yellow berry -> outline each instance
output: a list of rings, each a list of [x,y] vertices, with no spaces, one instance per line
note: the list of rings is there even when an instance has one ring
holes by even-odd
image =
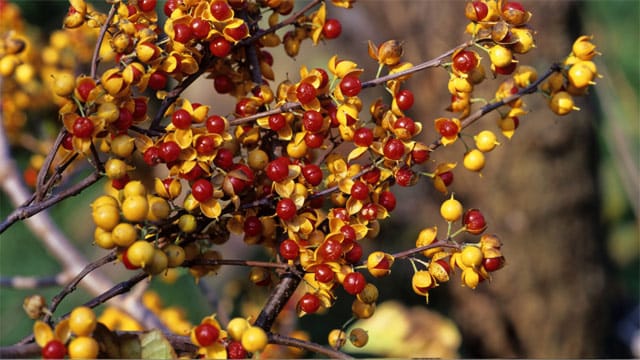
[[[242,346],[249,352],[254,352],[261,351],[267,346],[268,340],[266,332],[261,328],[257,326],[251,326],[242,334],[241,341]]]
[[[444,201],[441,206],[440,211],[441,216],[447,221],[452,222],[459,220],[462,215],[463,211],[463,205],[457,200],[453,198],[453,193],[449,199]]]
[[[493,150],[498,143],[495,134],[491,131],[487,130],[483,130],[474,137],[475,143],[479,151],[486,152]]]
[[[150,221],[157,221],[165,219],[168,217],[171,211],[171,208],[168,202],[164,199],[158,196],[150,196],[148,200],[149,206],[147,217]]]
[[[465,247],[462,251],[461,256],[461,260],[464,265],[470,267],[478,267],[482,262],[483,258],[482,251],[478,247],[470,245]]]
[[[168,258],[166,254],[162,250],[158,249],[154,249],[152,260],[143,268],[146,272],[152,275],[156,275],[166,270],[168,266]]]
[[[147,241],[143,240],[139,240],[134,242],[128,247],[127,252],[127,258],[132,265],[139,267],[143,267],[151,263],[154,257],[155,252],[155,248],[152,244]]]
[[[112,249],[117,246],[113,241],[112,237],[111,232],[106,231],[100,227],[96,227],[94,234],[94,243],[98,246],[104,249]]]
[[[92,211],[92,217],[95,224],[106,231],[111,231],[120,221],[119,209],[117,207],[108,205],[104,205],[96,208]]]
[[[559,91],[552,96],[550,102],[550,107],[552,111],[558,115],[565,115],[569,113],[573,110],[580,110],[576,106],[575,108],[573,98],[568,92],[564,91]]]
[[[180,266],[184,262],[186,255],[185,251],[182,247],[177,245],[172,244],[167,246],[163,250],[168,258],[168,267],[175,267]]]
[[[269,160],[268,154],[264,151],[260,149],[256,149],[249,152],[248,157],[248,164],[252,169],[257,170],[262,170],[268,164]]]
[[[297,143],[295,141],[291,141],[287,146],[287,154],[292,157],[295,158],[300,158],[304,156],[307,152],[307,146],[305,142],[301,141]]]
[[[134,149],[134,140],[131,136],[124,134],[115,137],[111,142],[111,152],[117,156],[124,158],[129,157],[132,153]]]
[[[110,158],[105,164],[105,173],[109,179],[120,179],[124,177],[127,173],[129,166],[122,160],[114,158]]]
[[[74,339],[69,343],[68,348],[69,357],[73,359],[96,359],[99,351],[99,345],[97,341],[91,337],[85,336],[79,336]]]
[[[134,195],[129,197],[126,197],[122,205],[122,209],[123,215],[127,220],[134,222],[141,222],[145,220],[147,216],[149,209],[149,204],[145,196],[138,195]]]
[[[69,96],[72,94],[75,88],[75,77],[71,74],[67,72],[62,72],[54,76],[53,87],[53,91],[56,95],[64,97]]]
[[[81,306],[74,309],[71,313],[69,317],[69,327],[72,332],[78,336],[87,336],[91,334],[95,328],[97,323],[95,314],[90,308],[85,306]]]
[[[596,68],[594,63],[590,61],[579,61],[571,66],[568,72],[567,76],[571,85],[575,86],[577,88],[583,88],[589,85],[594,85],[593,79],[596,75]]]
[[[463,160],[463,164],[466,169],[473,171],[479,171],[483,169],[485,165],[485,156],[479,149],[473,149],[466,153]]]
[[[249,322],[243,318],[238,317],[230,320],[227,326],[227,332],[229,336],[233,339],[240,342],[244,333],[250,326]]]
[[[142,183],[142,182],[135,180],[136,181],[131,181],[126,184],[123,190],[125,198],[135,196],[133,195],[146,196],[147,193],[146,188]]]
[[[336,349],[338,349],[342,347],[346,342],[347,338],[346,333],[340,329],[335,329],[331,330],[328,336],[328,342],[330,346]]]
[[[138,234],[136,229],[133,225],[129,223],[124,222],[120,223],[114,227],[111,233],[112,241],[118,246],[123,247],[127,247],[134,243],[138,239]]]
[[[34,78],[35,74],[35,70],[33,65],[27,63],[23,63],[19,65],[15,68],[14,76],[16,80],[19,84],[24,85],[28,84]]]
[[[503,67],[507,66],[511,64],[513,60],[513,56],[511,51],[507,48],[500,45],[493,45],[489,50],[489,54],[491,62],[494,66],[499,67]]]
[[[197,222],[195,216],[194,216],[190,214],[184,214],[179,218],[178,223],[180,230],[186,233],[191,233],[195,231],[197,226]]]
[[[8,77],[12,75],[16,68],[20,64],[20,60],[18,56],[13,54],[3,56],[0,60],[0,75],[4,77]]]

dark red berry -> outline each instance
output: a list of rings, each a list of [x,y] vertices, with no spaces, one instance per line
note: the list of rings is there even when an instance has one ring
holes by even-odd
[[[397,93],[395,98],[396,100],[397,105],[400,110],[405,111],[411,108],[414,103],[414,97],[413,93],[409,90],[407,89],[403,89]]]
[[[286,239],[280,244],[279,251],[281,256],[286,260],[295,260],[299,255],[299,245],[295,241],[290,239]]]
[[[214,79],[214,88],[218,93],[222,94],[226,94],[231,92],[234,88],[234,84],[231,78],[225,74],[219,74],[221,75],[217,75]]]
[[[149,88],[153,90],[160,90],[165,88],[167,84],[168,80],[168,78],[167,74],[161,71],[155,71],[150,75],[148,83]]]
[[[216,142],[212,136],[203,135],[196,138],[195,147],[198,155],[205,155],[203,156],[211,155],[215,152],[216,146]]]
[[[457,125],[453,120],[449,119],[439,122],[438,131],[442,136],[447,137],[453,137],[457,135],[458,135],[459,129]]]
[[[505,262],[505,261],[504,257],[500,256],[501,257],[488,258],[484,258],[483,261],[483,267],[489,272],[497,271],[498,270],[504,266]]]
[[[254,215],[247,217],[244,222],[244,231],[246,236],[254,236],[261,235],[262,233],[263,227],[262,223],[258,217]]]
[[[336,19],[328,19],[324,22],[326,23],[323,25],[322,33],[324,37],[328,39],[332,39],[337,38],[341,33],[342,29],[341,22]]]
[[[277,204],[276,209],[276,214],[283,220],[287,221],[292,220],[295,216],[297,211],[295,203],[290,198],[285,198],[280,200]]]
[[[373,142],[374,136],[373,132],[370,128],[366,128],[362,127],[362,128],[357,129],[354,134],[354,138],[353,138],[355,145],[363,147],[367,147],[371,145]]]
[[[154,10],[157,2],[157,0],[139,0],[138,3],[138,7],[144,12],[148,12]]]
[[[85,117],[77,117],[73,124],[73,135],[78,138],[85,139],[91,138],[93,132],[95,128],[94,124],[89,118]]]
[[[222,36],[215,36],[209,43],[209,49],[212,55],[216,56],[221,58],[226,56],[231,52],[232,44]]]
[[[275,114],[269,116],[268,121],[270,129],[274,131],[278,131],[286,126],[287,121],[286,120],[285,116],[282,114]]]
[[[357,242],[353,242],[352,247],[345,255],[345,259],[348,263],[353,264],[359,263],[361,259],[363,254],[363,250],[361,245]]]
[[[362,179],[368,183],[369,184],[373,185],[377,184],[380,179],[381,175],[381,172],[379,168],[373,168],[373,169],[369,171],[362,175]]]
[[[232,167],[233,163],[233,159],[234,155],[232,151],[228,149],[224,148],[220,148],[216,154],[216,156],[214,159],[214,164],[220,168],[224,170],[228,170]]]
[[[321,130],[323,126],[324,120],[323,116],[320,112],[313,110],[306,110],[303,115],[303,126],[305,130],[312,132],[317,132]]]
[[[42,348],[41,353],[42,357],[46,359],[64,359],[65,355],[67,354],[67,350],[64,344],[58,340],[51,340]]]
[[[342,253],[342,246],[340,242],[336,240],[332,239],[328,239],[323,242],[318,251],[318,253],[321,259],[326,262],[335,261],[341,257]]]
[[[362,84],[360,80],[357,76],[351,75],[347,75],[341,80],[340,84],[340,88],[343,94],[350,97],[357,96],[360,92],[362,88]]]
[[[395,209],[396,205],[396,198],[394,194],[390,191],[387,190],[380,193],[378,202],[381,205],[389,212],[393,211]]]
[[[311,83],[305,82],[301,82],[296,89],[296,95],[301,104],[308,104],[316,98],[317,93],[315,87]]]
[[[369,194],[369,189],[367,185],[363,182],[361,181],[355,181],[352,186],[351,189],[350,193],[351,197],[357,200],[366,200]]]
[[[318,165],[312,164],[307,164],[302,169],[302,174],[305,179],[310,185],[315,186],[319,185],[322,181],[323,177],[323,173],[321,169]]]
[[[308,148],[312,148],[313,149],[321,147],[324,142],[324,136],[318,133],[313,133],[309,132],[305,134],[305,136],[304,141]]]
[[[172,115],[172,122],[175,127],[179,129],[186,129],[190,127],[192,122],[192,117],[190,113],[186,110],[184,109],[177,109]]]
[[[220,332],[218,328],[213,325],[209,323],[204,323],[197,326],[194,331],[195,332],[195,336],[200,346],[205,347],[211,345],[218,339]]]
[[[211,29],[211,26],[209,22],[201,18],[194,18],[191,22],[190,26],[193,36],[198,39],[205,39],[208,35]]]
[[[404,154],[404,144],[401,140],[394,138],[388,140],[385,144],[383,148],[383,152],[385,157],[391,160],[400,160]]]
[[[208,132],[216,134],[223,134],[226,128],[226,123],[224,119],[220,116],[216,115],[213,115],[208,117],[205,124]]]
[[[174,40],[180,43],[186,43],[190,41],[193,37],[193,34],[191,28],[188,24],[184,23],[174,23],[173,27],[174,29]]]
[[[466,231],[472,234],[476,235],[480,234],[485,230],[487,225],[484,217],[480,210],[476,209],[468,209],[464,214],[462,220],[463,223],[466,227]]]
[[[404,166],[396,171],[395,176],[396,183],[401,186],[410,186],[414,175],[413,169],[412,171],[410,167]]]
[[[332,269],[329,265],[325,264],[318,264],[314,269],[314,276],[317,281],[323,283],[327,283],[335,279],[335,275]]]
[[[306,313],[310,314],[314,313],[319,309],[321,304],[319,299],[315,294],[307,293],[301,297],[298,303],[298,308]]]
[[[213,187],[210,181],[205,179],[197,179],[192,186],[192,194],[195,199],[200,202],[205,202],[213,197]]]
[[[359,272],[353,272],[346,275],[343,281],[343,286],[346,292],[352,295],[357,295],[363,290],[366,285],[366,280],[364,276]]]
[[[172,141],[167,141],[159,145],[159,155],[162,160],[167,163],[175,162],[179,158],[181,150],[179,146],[176,142]]]
[[[478,59],[477,61],[476,53],[470,50],[461,50],[454,55],[453,62],[453,66],[455,70],[467,74],[474,70],[478,64]]]
[[[240,341],[231,341],[227,346],[227,355],[229,359],[246,359],[248,356],[248,352],[245,350]]]
[[[290,163],[289,159],[286,157],[280,157],[268,163],[265,168],[265,172],[270,179],[275,182],[280,182],[284,180],[288,177],[289,171],[288,167]]]
[[[444,172],[438,175],[441,179],[445,185],[445,186],[449,186],[453,181],[454,177],[453,178],[453,173],[450,171],[446,171],[448,172]]]
[[[369,203],[364,205],[360,212],[361,215],[365,220],[370,221],[376,220],[378,215],[378,208],[376,204],[372,203]]]
[[[162,162],[162,159],[160,155],[160,151],[158,147],[156,146],[151,146],[144,152],[143,157],[144,160],[147,165],[152,166]]]
[[[219,21],[223,21],[229,19],[233,14],[231,7],[227,3],[226,1],[216,0],[211,3],[210,7],[210,11],[214,18]]]

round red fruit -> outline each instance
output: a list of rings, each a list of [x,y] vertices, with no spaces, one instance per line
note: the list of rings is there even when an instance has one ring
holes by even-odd
[[[183,109],[177,109],[172,115],[172,122],[175,127],[179,129],[186,129],[190,127],[192,122],[192,118],[190,113],[187,110]]]
[[[470,50],[461,50],[454,55],[453,62],[453,66],[456,71],[467,74],[474,70],[478,64],[478,62],[476,53]]]
[[[329,39],[333,39],[338,38],[342,31],[342,27],[340,21],[336,19],[327,19],[324,25],[323,26],[322,33],[325,38]]]
[[[464,214],[462,220],[463,223],[466,227],[466,231],[472,234],[476,235],[480,234],[485,230],[487,225],[484,217],[480,210],[476,209],[468,209]]]
[[[209,43],[209,49],[211,53],[215,56],[221,58],[227,56],[230,52],[232,48],[232,44],[222,36],[215,36]]]
[[[363,250],[361,245],[357,242],[354,242],[351,249],[345,254],[345,258],[347,262],[351,264],[355,264],[359,262],[361,259],[363,254]]]
[[[210,7],[210,11],[214,18],[219,21],[223,21],[229,19],[233,14],[231,8],[226,1],[216,0],[211,3]]]
[[[269,115],[268,121],[270,129],[274,131],[278,131],[282,129],[286,126],[286,119],[284,115],[280,114],[275,114],[270,116]]]
[[[302,169],[302,174],[305,179],[310,185],[315,186],[319,185],[323,179],[323,173],[321,169],[318,165],[314,164],[307,164]]]
[[[453,137],[457,135],[459,131],[459,129],[457,125],[453,120],[448,119],[446,120],[441,122],[439,127],[438,130],[441,135],[445,137]]]
[[[160,90],[165,88],[167,84],[168,80],[168,78],[167,74],[161,71],[155,71],[150,75],[148,83],[149,88],[153,90]]]
[[[276,209],[276,214],[283,220],[287,221],[292,220],[295,216],[297,211],[295,203],[290,198],[285,198],[280,200],[277,204]]]
[[[162,160],[167,163],[170,163],[178,160],[181,150],[179,146],[176,142],[172,141],[167,141],[159,145],[159,155]]]
[[[174,24],[174,40],[180,43],[186,43],[190,41],[193,37],[193,34],[190,26],[185,23],[176,23],[178,24]]]
[[[308,104],[316,98],[317,93],[315,87],[311,83],[305,82],[301,82],[296,89],[296,95],[301,104]]]
[[[401,140],[394,138],[387,140],[383,148],[384,156],[391,160],[400,160],[404,154],[405,149],[404,144]]]
[[[41,349],[41,354],[44,359],[63,359],[67,353],[67,349],[63,343],[57,340],[51,340]]]
[[[244,229],[245,235],[250,236],[257,236],[262,234],[263,228],[262,222],[260,220],[257,216],[252,215],[247,217],[244,222]]]
[[[213,325],[209,323],[204,323],[199,325],[195,329],[195,335],[196,339],[200,345],[200,346],[205,347],[211,345],[218,339],[220,332],[218,328]]]
[[[369,193],[369,189],[368,187],[364,182],[360,181],[356,181],[352,186],[350,193],[351,197],[357,200],[364,200],[368,197]]]
[[[312,148],[313,149],[321,147],[324,141],[324,136],[318,133],[313,133],[309,132],[305,134],[305,136],[304,141],[308,148]]]
[[[247,352],[242,345],[240,341],[231,341],[227,346],[227,355],[229,359],[245,359],[249,356]]]
[[[310,132],[317,132],[321,130],[323,126],[324,119],[321,113],[317,111],[313,110],[306,110],[303,115],[303,125],[304,129]]]
[[[295,241],[290,239],[286,239],[280,244],[279,251],[281,256],[286,260],[295,260],[299,255],[299,245]]]
[[[73,124],[73,136],[83,139],[87,139],[91,137],[95,127],[93,123],[89,118],[85,117],[78,117]]]
[[[319,250],[319,254],[320,258],[324,261],[334,261],[340,258],[342,254],[342,246],[340,242],[336,240],[332,239],[326,239],[322,244]]]
[[[394,210],[396,206],[396,198],[394,194],[390,191],[386,190],[386,191],[381,192],[379,196],[379,204],[383,206],[388,212],[390,212]]]
[[[139,0],[138,3],[139,8],[144,12],[148,12],[154,10],[157,2],[157,0]]]
[[[205,39],[208,35],[211,29],[211,26],[209,22],[201,18],[194,18],[191,22],[190,26],[193,36],[198,39]]]
[[[198,201],[202,203],[207,201],[213,197],[213,187],[210,181],[203,179],[198,179],[193,183],[192,188],[192,194],[194,198]]]
[[[370,128],[366,128],[362,127],[362,128],[357,129],[354,134],[354,141],[355,145],[363,147],[367,147],[371,145],[373,142],[374,136],[373,132]]]
[[[314,272],[315,280],[322,283],[327,283],[333,280],[334,280],[335,275],[332,269],[329,265],[325,264],[320,264],[315,267]]]
[[[214,88],[217,92],[221,94],[225,94],[229,93],[233,90],[234,86],[232,79],[228,76],[224,74],[223,74],[216,76],[214,79]]]
[[[362,88],[362,84],[360,80],[357,76],[351,75],[347,75],[341,80],[340,85],[340,89],[344,95],[351,97],[353,96],[357,96],[360,92]]]
[[[232,151],[228,149],[224,148],[220,148],[216,154],[215,158],[214,159],[214,164],[220,168],[224,170],[228,170],[232,167],[233,163],[233,159],[234,155]]]
[[[363,274],[359,272],[353,272],[346,275],[343,281],[343,286],[346,292],[352,295],[356,295],[360,293],[365,288],[366,284],[366,280]]]
[[[404,187],[409,186],[410,186],[414,175],[414,172],[409,167],[405,166],[396,171],[395,178],[397,184]]]
[[[407,89],[403,89],[396,94],[396,101],[397,105],[400,110],[405,111],[409,109],[413,106],[414,102],[414,97],[413,93],[409,90]]]
[[[497,271],[498,270],[504,266],[505,262],[504,257],[500,256],[501,257],[488,258],[484,258],[483,261],[483,267],[489,272]]]
[[[288,167],[290,163],[289,159],[285,157],[280,157],[268,163],[265,169],[266,174],[272,181],[276,182],[280,182],[284,180],[288,177],[289,171]]]
[[[320,302],[319,298],[315,295],[310,293],[307,293],[301,297],[298,303],[298,308],[306,313],[312,314],[316,312],[320,307]]]

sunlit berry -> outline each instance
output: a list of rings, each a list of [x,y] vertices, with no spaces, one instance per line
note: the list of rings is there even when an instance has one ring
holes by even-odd
[[[334,272],[330,266],[325,264],[318,264],[314,269],[314,278],[319,282],[323,283],[327,283],[334,280],[335,276]]]
[[[302,169],[302,174],[305,179],[309,184],[313,186],[317,186],[322,183],[323,177],[323,173],[321,169],[318,165],[314,164],[307,164]]]
[[[95,127],[93,123],[89,118],[85,117],[77,117],[73,124],[73,135],[79,138],[83,139],[87,139],[91,137]]]
[[[478,63],[479,56],[474,51],[468,50],[461,50],[454,53],[453,60],[453,69],[461,73],[468,74],[477,67]]]
[[[503,68],[508,66],[512,64],[513,60],[513,56],[511,50],[501,45],[494,45],[489,49],[489,53],[490,59],[492,64],[499,68]]]
[[[493,258],[484,258],[482,264],[486,271],[491,272],[496,271],[500,269],[504,266],[505,262],[505,261],[504,257],[495,257]]]
[[[213,197],[213,186],[209,180],[203,179],[197,179],[192,186],[192,193],[195,199],[200,202],[206,202]]]
[[[394,175],[396,183],[400,186],[406,187],[409,186],[413,185],[414,177],[415,174],[411,168],[407,166],[404,166],[399,169],[398,169]]]
[[[277,204],[276,209],[276,213],[282,220],[287,221],[292,220],[295,216],[297,211],[295,203],[291,199],[287,198],[282,198]]]
[[[92,333],[95,328],[97,324],[96,317],[92,309],[88,307],[84,306],[80,306],[73,309],[69,316],[69,327],[72,332],[78,336],[88,336]]]
[[[322,29],[322,33],[325,38],[329,39],[333,39],[338,38],[342,31],[342,26],[339,20],[335,19],[327,19],[324,24]]]
[[[381,251],[374,251],[368,256],[366,264],[367,268],[372,276],[377,277],[381,277],[385,276],[389,274],[391,270],[390,270],[394,261],[394,257]]]
[[[362,291],[367,283],[365,277],[359,272],[355,271],[346,275],[343,281],[343,287],[347,293],[352,295],[356,295]]]
[[[456,221],[461,218],[463,213],[463,209],[462,204],[452,196],[441,204],[440,211],[441,216],[447,221],[452,222]]]
[[[135,227],[129,223],[123,222],[115,226],[111,232],[112,240],[117,246],[124,247],[128,247],[136,241],[138,237],[138,233]]]
[[[403,111],[409,110],[413,105],[414,103],[414,97],[413,93],[409,90],[408,89],[404,89],[400,91],[395,95],[395,99],[399,109]]]
[[[484,130],[474,136],[474,139],[477,149],[483,152],[488,152],[494,149],[496,145],[499,145],[495,135],[492,131],[488,130]]]
[[[350,97],[357,96],[360,92],[362,88],[362,84],[360,80],[357,76],[353,75],[346,75],[341,81],[339,85],[341,90],[344,95]]]
[[[179,146],[176,142],[172,141],[166,141],[158,146],[158,150],[159,150],[158,154],[163,161],[167,163],[175,162],[179,158],[181,150]]]
[[[243,318],[237,317],[230,320],[228,324],[226,329],[229,336],[233,339],[239,341],[242,337],[243,334],[250,326],[249,322]]]
[[[470,233],[475,235],[480,234],[486,229],[486,222],[484,217],[480,210],[476,209],[468,209],[464,214],[462,220],[463,224],[466,228],[466,231]]]
[[[383,148],[383,152],[385,157],[391,160],[400,160],[404,154],[405,149],[404,144],[401,140],[394,138],[390,138],[385,144]]]
[[[308,104],[316,98],[317,93],[315,87],[311,83],[305,82],[301,82],[296,89],[296,95],[301,104]]]
[[[341,348],[346,342],[347,338],[346,334],[343,330],[339,329],[335,329],[331,330],[328,336],[328,343],[332,348],[337,349]]]
[[[97,341],[93,338],[88,336],[78,336],[69,342],[68,349],[69,357],[73,359],[96,359],[99,351],[99,345]]]
[[[144,221],[147,215],[149,206],[146,196],[134,195],[136,196],[127,197],[122,204],[122,208],[123,216],[128,220],[134,222],[140,222]]]
[[[270,179],[275,182],[280,182],[284,180],[288,177],[289,171],[288,167],[290,163],[289,159],[286,157],[280,157],[268,163],[265,168],[265,172]]]
[[[316,295],[309,293],[305,293],[300,299],[297,304],[297,308],[305,313],[312,314],[318,311],[321,304],[319,299]]]
[[[478,267],[482,262],[483,258],[482,251],[478,247],[471,245],[467,245],[462,251],[461,256],[461,260],[464,265],[470,267]]]
[[[155,249],[153,245],[147,241],[143,240],[138,240],[129,246],[127,250],[127,258],[131,264],[137,267],[144,267],[153,260]]]
[[[485,156],[479,149],[473,149],[465,153],[463,160],[463,164],[466,169],[473,171],[480,171],[484,168],[485,164]]]
[[[486,3],[482,1],[476,0],[477,1],[468,2],[465,8],[465,15],[469,20],[474,21],[482,21],[487,17],[488,13],[488,7]]]
[[[209,43],[209,49],[212,55],[216,56],[221,58],[226,56],[230,53],[232,48],[232,44],[222,36],[215,36]]]

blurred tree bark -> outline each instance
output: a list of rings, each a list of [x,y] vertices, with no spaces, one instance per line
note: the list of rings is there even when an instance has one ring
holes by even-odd
[[[453,190],[466,208],[480,207],[489,223],[489,231],[497,233],[503,240],[508,267],[496,273],[491,284],[482,284],[474,291],[460,287],[457,279],[447,286],[452,296],[450,310],[464,337],[463,357],[587,357],[602,356],[602,344],[607,328],[604,256],[598,210],[597,173],[597,148],[592,122],[596,121],[587,101],[579,102],[582,111],[560,118],[551,113],[541,95],[524,98],[531,113],[524,116],[512,141],[502,138],[502,145],[487,156],[487,165],[481,177],[464,169],[461,162],[464,149],[461,143],[433,154],[461,160],[456,170]],[[356,5],[366,8],[366,15],[347,14],[343,23],[356,29],[356,36],[350,42],[364,50],[368,39],[378,43],[392,38],[405,41],[405,60],[415,63],[432,58],[466,40],[463,2],[426,1],[363,1]],[[567,55],[577,34],[575,2],[529,2],[534,14],[530,24],[537,32],[537,48],[519,59],[543,72],[545,67]],[[424,114],[424,140],[432,141],[435,137],[431,121],[440,116],[448,116],[445,110],[449,96],[445,86],[448,76],[443,69],[414,75],[408,85],[417,97],[413,114]],[[464,132],[472,136],[483,127],[499,132],[496,125],[497,115],[492,114]],[[423,214],[435,214],[443,196],[434,193],[424,196]],[[424,216],[417,219],[416,227],[428,226],[438,220]],[[492,86],[480,85],[487,91],[482,95],[490,100],[498,82]],[[416,218],[413,208],[410,217]],[[486,66],[488,78],[492,76]]]

